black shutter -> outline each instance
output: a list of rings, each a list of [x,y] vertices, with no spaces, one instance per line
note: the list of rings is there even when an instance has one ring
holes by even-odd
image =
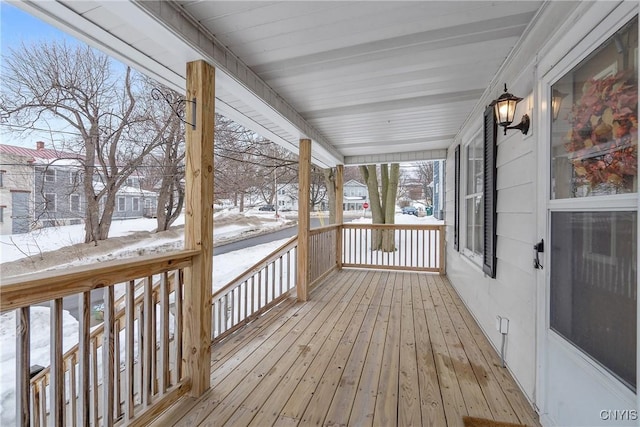
[[[497,126],[494,113],[494,107],[491,105],[485,109],[484,116],[484,186],[483,193],[484,215],[484,232],[483,271],[492,278],[496,278],[496,264],[497,260],[496,253],[497,233],[496,235],[497,215],[497,190],[496,186],[497,176],[496,160],[497,154]]]
[[[455,148],[454,173],[455,173],[454,180],[455,184],[454,185],[454,247],[456,251],[459,251],[459,240],[460,232],[459,234],[460,212],[460,147],[459,145]]]

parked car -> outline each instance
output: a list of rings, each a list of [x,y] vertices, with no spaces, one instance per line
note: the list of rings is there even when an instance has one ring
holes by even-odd
[[[275,211],[275,209],[274,205],[273,205],[267,204],[269,205],[264,205],[259,208],[259,211]]]
[[[418,209],[412,206],[407,206],[402,208],[402,213],[405,214],[410,214],[416,216],[418,216]]]

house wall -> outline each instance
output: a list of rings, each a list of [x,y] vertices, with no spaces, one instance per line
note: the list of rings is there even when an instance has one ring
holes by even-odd
[[[131,194],[125,194],[119,193],[116,197],[116,205],[113,214],[113,219],[129,219],[140,218],[144,216],[145,210],[144,212],[145,203],[150,203],[145,200],[151,200],[151,206],[157,206],[157,197],[141,194],[137,195]],[[124,209],[121,209],[121,205],[119,199],[124,199]],[[134,209],[134,199],[137,199],[137,209]]]
[[[41,165],[35,166],[35,178],[34,207],[35,223],[39,226],[45,227],[52,226],[78,224],[82,223],[86,206],[82,184],[82,168],[75,166],[58,166],[54,165]],[[49,194],[55,195],[55,211],[48,209],[45,197]],[[53,170],[55,175],[54,182],[46,181],[45,176]]]
[[[33,192],[34,188],[33,173],[33,166],[26,161],[30,160],[27,157],[10,154],[0,153],[0,170],[2,174],[2,184],[0,187],[0,205],[3,209],[2,216],[0,223],[0,235],[7,235],[12,234],[13,230],[13,221],[12,217],[14,213],[12,200],[14,192],[21,192],[28,193],[28,204],[27,209],[32,215],[33,211]],[[30,217],[29,223],[32,222]]]
[[[538,240],[538,195],[537,144],[544,140],[540,136],[544,129],[537,128],[535,87],[537,80],[537,54],[563,24],[570,20],[579,4],[574,2],[548,2],[542,9],[535,25],[528,28],[523,37],[485,92],[481,101],[464,124],[454,143],[448,150],[446,166],[447,273],[453,285],[495,348],[499,351],[501,344],[501,335],[496,329],[496,316],[506,317],[510,320],[506,344],[506,365],[532,403],[536,401],[537,347],[537,271],[533,267],[533,246]],[[482,127],[482,117],[485,106],[502,93],[505,81],[510,92],[525,98],[518,106],[516,121],[526,112],[532,119],[532,128],[527,136],[513,130],[504,135],[501,127],[498,131],[497,152],[497,278],[492,279],[483,274],[481,265],[464,251],[466,239],[464,197],[460,199],[460,252],[455,251],[453,243],[455,163],[454,159],[455,147],[461,144],[461,195],[463,195],[466,181],[465,145]]]

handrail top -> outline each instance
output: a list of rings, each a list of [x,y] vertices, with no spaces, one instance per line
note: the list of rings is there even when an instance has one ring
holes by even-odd
[[[193,257],[200,254],[200,250],[180,250],[157,255],[150,255],[129,259],[108,261],[98,264],[91,264],[73,267],[57,271],[47,271],[12,277],[3,280],[0,286],[0,312],[16,309],[76,294],[151,275],[160,273],[189,265]]]
[[[445,224],[381,224],[359,223],[346,223],[342,224],[342,228],[354,228],[358,229],[375,228],[400,229],[419,230],[440,230],[445,228]]]
[[[340,229],[343,225],[344,224],[332,224],[324,226],[313,228],[309,230],[309,234],[311,235],[320,234],[324,232],[329,231],[336,229]]]

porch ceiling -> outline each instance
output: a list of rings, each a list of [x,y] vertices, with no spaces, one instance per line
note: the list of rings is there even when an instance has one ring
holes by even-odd
[[[97,0],[85,1],[56,0],[47,2],[19,1],[18,6],[40,17],[179,91],[185,90],[186,61],[205,59],[217,67],[216,97],[218,111],[295,152],[300,137],[314,139],[313,162],[325,166],[346,163],[417,160],[442,157],[465,119],[479,100],[503,62],[535,15],[542,2],[442,1],[339,1],[177,1],[154,2]]]

